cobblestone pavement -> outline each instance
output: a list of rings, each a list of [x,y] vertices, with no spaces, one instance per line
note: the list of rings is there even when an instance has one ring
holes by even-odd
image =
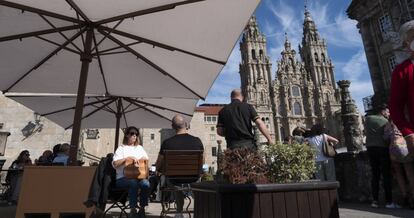
[[[402,209],[398,209],[372,208],[367,204],[358,204],[347,203],[341,204],[339,210],[341,218],[395,218],[414,218],[414,210]],[[14,218],[16,206],[9,206],[5,203],[0,203],[0,218]],[[160,214],[161,208],[160,203],[151,203],[147,209],[147,218],[158,218]],[[106,218],[118,217],[120,211],[115,209],[107,215]],[[166,216],[170,218],[175,217],[172,215]],[[183,217],[189,217],[187,214]]]

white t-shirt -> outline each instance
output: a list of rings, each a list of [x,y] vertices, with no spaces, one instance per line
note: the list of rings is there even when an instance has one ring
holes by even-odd
[[[308,138],[308,141],[311,146],[316,149],[316,162],[324,161],[330,159],[330,158],[325,156],[323,153],[322,149],[323,141],[323,135],[324,135],[325,135],[325,139],[327,137],[325,134],[322,135],[318,135],[310,138]]]
[[[138,145],[136,146],[120,145],[117,149],[113,157],[113,160],[112,165],[115,163],[113,162],[130,156],[139,159],[143,158],[148,159],[148,156],[143,147],[144,146]],[[113,167],[116,169],[116,179],[118,179],[124,177],[123,170],[124,170],[124,166],[122,165],[117,168]]]

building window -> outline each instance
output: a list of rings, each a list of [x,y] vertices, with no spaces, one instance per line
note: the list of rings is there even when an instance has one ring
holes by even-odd
[[[217,156],[217,147],[212,147],[212,156]]]
[[[294,115],[302,115],[302,109],[300,103],[296,102],[295,102],[293,106],[294,111]]]
[[[214,134],[210,134],[210,141],[215,141],[216,139],[216,135]]]
[[[254,49],[252,49],[251,53],[252,51],[252,59],[256,60],[256,54]]]
[[[211,131],[215,131],[215,127],[213,126],[211,127],[210,128]]]
[[[217,116],[208,115],[207,114],[204,118],[205,123],[208,124],[216,124],[217,122]]]
[[[301,96],[299,87],[297,86],[292,86],[292,96],[297,97]]]
[[[381,33],[384,41],[388,40],[390,37],[390,32],[392,32],[393,28],[392,29],[392,24],[390,16],[388,14],[384,14],[386,15],[381,16],[378,20]]]
[[[151,140],[154,140],[155,138],[155,134],[152,133],[150,136]]]
[[[318,54],[316,52],[314,53],[315,61],[315,62],[319,62]]]
[[[391,72],[392,71],[393,71],[396,65],[396,58],[394,55],[388,58],[388,64]]]
[[[263,58],[263,50],[260,49],[259,52],[259,57],[262,58]]]
[[[322,60],[322,62],[326,62],[326,58],[324,54],[324,53],[321,54]]]

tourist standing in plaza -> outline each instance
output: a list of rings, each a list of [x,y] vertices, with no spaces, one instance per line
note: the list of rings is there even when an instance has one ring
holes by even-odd
[[[160,149],[156,164],[156,169],[161,173],[163,172],[164,151],[169,150],[195,150],[204,151],[203,145],[200,139],[189,134],[187,128],[187,123],[181,115],[175,115],[172,120],[172,127],[175,131],[176,135],[170,138],[165,140],[162,144]],[[198,178],[192,179],[180,179],[180,181],[172,181],[161,174],[160,182],[160,187],[167,187],[180,186],[180,184],[196,182]],[[173,192],[174,198],[176,204],[176,208],[178,213],[174,217],[179,218],[185,217],[182,215],[184,203],[184,193],[180,191],[175,191],[177,192]],[[161,196],[163,198],[167,196]]]
[[[400,29],[400,37],[404,47],[405,47],[410,54],[410,58],[409,58],[400,64],[396,66],[392,74],[391,81],[391,89],[389,105],[391,117],[393,121],[405,138],[410,153],[414,156],[414,85],[414,19],[402,25]]]
[[[372,172],[371,182],[372,194],[373,200],[371,206],[374,207],[378,207],[378,203],[379,187],[381,176],[382,176],[383,181],[382,181],[385,194],[386,202],[386,208],[395,208],[398,206],[393,203],[392,196],[392,186],[391,163],[389,153],[389,149],[388,145],[384,139],[384,129],[388,122],[389,115],[389,111],[386,105],[379,105],[371,111],[366,117],[365,126],[366,142],[366,146],[368,153],[371,168]]]
[[[30,158],[30,154],[28,150],[23,150],[19,155],[15,161],[13,161],[6,176],[6,182],[10,184],[10,190],[9,194],[10,194],[8,201],[9,201],[9,204],[17,204],[20,192],[22,179],[23,175],[23,170],[25,166],[32,165],[32,162]]]
[[[114,155],[112,164],[116,171],[116,186],[123,188],[129,188],[128,197],[131,210],[132,217],[138,217],[140,218],[145,217],[145,207],[148,206],[148,195],[150,186],[148,179],[126,178],[124,175],[124,168],[128,162],[133,162],[137,164],[139,160],[148,160],[148,156],[142,145],[140,145],[139,132],[136,127],[131,126],[126,129],[122,144],[117,149]],[[138,213],[136,209],[137,207],[138,191],[140,189],[139,195],[140,204],[140,208]]]
[[[219,113],[217,127],[217,134],[221,136],[225,137],[227,144],[227,148],[231,149],[240,148],[248,148],[257,149],[256,144],[254,138],[253,127],[252,122],[254,122],[260,131],[266,138],[269,144],[273,144],[269,131],[263,121],[261,120],[253,106],[247,103],[243,102],[244,98],[242,94],[240,89],[236,89],[231,92],[231,103],[222,108]]]
[[[320,124],[315,124],[311,129],[311,134],[307,141],[311,147],[315,148],[316,152],[316,156],[315,159],[316,163],[316,167],[315,178],[324,181],[336,181],[335,166],[333,158],[328,157],[323,153],[323,147],[324,143],[330,143],[337,144],[339,141],[335,138],[324,133],[324,127]]]

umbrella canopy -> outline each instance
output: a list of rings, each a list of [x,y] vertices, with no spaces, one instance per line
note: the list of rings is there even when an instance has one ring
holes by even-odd
[[[140,128],[171,128],[171,118],[176,114],[181,114],[187,122],[190,122],[197,100],[191,99],[160,98],[152,99],[110,96],[85,96],[85,100],[83,109],[82,128],[116,128],[115,143],[115,150],[118,145],[119,133],[119,129],[134,126]],[[7,93],[5,96],[14,100],[31,109],[54,122],[65,129],[69,129],[73,127],[73,118],[75,111],[76,95],[25,94],[13,93]]]
[[[232,49],[249,18],[258,4],[259,0],[127,0],[120,1],[102,0],[68,0],[64,1],[40,0],[18,0],[8,1],[0,0],[0,89],[4,92],[59,93],[77,93],[76,107],[71,142],[71,163],[76,162],[73,158],[76,152],[79,138],[85,93],[96,95],[154,98],[166,97],[177,98],[201,99],[205,98],[211,85],[226,62]]]

